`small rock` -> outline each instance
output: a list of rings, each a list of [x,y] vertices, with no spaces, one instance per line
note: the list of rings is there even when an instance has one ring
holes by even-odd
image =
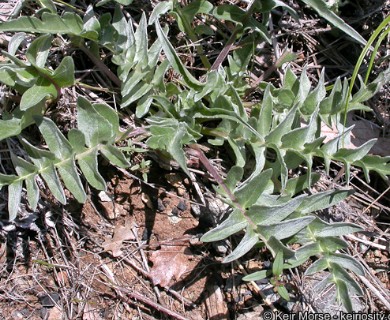
[[[159,212],[163,212],[165,210],[165,206],[163,202],[159,197],[157,200],[157,211]]]
[[[200,206],[196,204],[192,204],[191,207],[191,212],[194,217],[197,218],[200,216],[201,211]]]
[[[185,201],[181,200],[177,206],[177,210],[178,209],[181,211],[185,211],[187,209],[187,205],[186,205]]]
[[[218,255],[223,255],[223,256],[227,254],[229,246],[228,245],[226,240],[222,240],[224,241],[217,241],[212,243],[212,245]]]
[[[60,300],[60,296],[58,293],[54,292],[50,292],[48,293],[43,295],[39,297],[40,302],[43,307],[49,308],[54,307],[59,300]]]
[[[169,213],[168,211],[168,217],[169,221],[173,224],[175,224],[179,223],[182,219],[178,216],[178,212],[177,208],[173,208]]]
[[[99,192],[98,196],[100,200],[100,201],[105,202],[111,202],[113,201],[113,197],[104,191],[100,191],[102,192]]]

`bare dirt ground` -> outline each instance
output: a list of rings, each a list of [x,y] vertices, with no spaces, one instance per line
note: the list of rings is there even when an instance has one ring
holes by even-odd
[[[246,273],[269,266],[271,257],[267,251],[258,250],[231,264],[221,264],[222,259],[237,242],[234,237],[220,243],[208,244],[200,242],[200,236],[226,215],[226,208],[212,191],[213,181],[204,168],[195,163],[192,171],[195,178],[192,182],[179,170],[167,170],[156,154],[147,153],[132,158],[132,163],[139,163],[144,159],[152,161],[147,183],[142,181],[141,172],[119,171],[102,161],[99,165],[109,184],[105,194],[90,189],[88,201],[82,206],[71,199],[68,205],[62,206],[45,190],[36,212],[31,212],[26,204],[21,208],[19,217],[12,223],[0,218],[0,319],[196,319],[259,319],[264,310],[279,310],[285,312],[310,311],[329,312],[338,308],[325,292],[320,297],[314,288],[323,275],[306,278],[303,274],[310,262],[285,274],[283,279],[292,299],[288,303],[279,298],[268,281],[246,283],[241,280]],[[348,252],[362,263],[367,275],[356,279],[364,289],[364,299],[353,299],[357,309],[363,312],[389,312],[390,290],[389,272],[390,208],[389,184],[378,177],[373,177],[370,185],[363,181],[361,172],[355,169],[350,182],[357,192],[336,207],[319,214],[327,221],[346,221],[358,224],[366,231],[344,238],[350,244]],[[300,53],[300,58],[291,64],[298,75],[306,64],[312,79],[317,79],[322,66],[328,68],[327,80],[330,84],[338,76],[350,76],[359,51],[357,45],[329,34],[329,26],[311,12],[306,10],[300,2],[290,1],[297,10],[304,11],[300,25],[287,18],[274,25],[277,42],[271,47],[264,47],[264,55],[254,62],[252,80],[256,82],[272,63],[276,52],[287,46]],[[380,139],[373,153],[389,156],[389,92],[387,87],[369,102],[374,110],[374,116],[356,115],[352,118],[361,132],[356,134],[356,139],[373,135]],[[357,1],[340,13],[367,37],[390,10],[389,3],[382,1]],[[74,92],[69,90],[52,115],[67,130],[74,116],[71,106],[75,100]],[[324,190],[345,185],[342,166],[334,162],[330,176],[325,175],[318,166],[322,177],[317,188]],[[223,171],[223,154],[211,151],[208,156],[219,170]],[[77,92],[96,99],[113,100],[104,93],[96,94],[78,86]],[[4,16],[19,3],[18,0],[0,3]],[[6,190],[0,190],[0,211],[6,210]],[[275,73],[266,74],[268,80],[277,83],[278,79]],[[199,199],[202,195],[206,201],[205,207]],[[389,44],[383,50],[388,56]]]

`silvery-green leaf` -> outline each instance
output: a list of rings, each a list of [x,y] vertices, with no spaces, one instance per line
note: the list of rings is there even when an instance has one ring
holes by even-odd
[[[261,270],[247,275],[242,278],[242,280],[247,281],[256,281],[261,280],[265,278],[270,277],[272,274],[271,270]]]
[[[353,149],[349,149],[343,148],[339,149],[333,156],[335,159],[339,159],[342,161],[346,161],[351,163],[357,161],[361,159],[366,155],[376,142],[376,139],[371,139],[362,145],[357,148]]]
[[[293,104],[295,99],[295,95],[291,90],[282,88],[278,91],[277,98],[278,96],[278,102],[284,107],[289,109]]]
[[[308,94],[303,104],[301,105],[300,110],[304,115],[310,115],[317,111],[320,104],[320,102],[325,98],[326,94],[326,91],[324,83],[324,68],[321,73],[319,81],[317,87]]]
[[[342,281],[346,284],[349,289],[350,290],[355,294],[362,296],[363,294],[361,287],[358,284],[348,273],[348,272],[343,269],[344,268],[336,263],[334,263],[330,262],[331,271],[335,280],[337,285],[340,280]]]
[[[68,57],[64,57],[60,64],[55,71],[54,70],[52,81],[59,87],[63,88],[65,87],[72,86],[75,82],[74,72],[75,72],[73,59],[71,57],[67,56]]]
[[[185,83],[191,88],[195,90],[201,90],[204,85],[194,78],[185,67],[178,56],[175,50],[169,41],[167,37],[163,31],[158,21],[156,21],[155,25],[158,36],[165,54],[166,54],[167,58],[177,73],[178,72],[182,77]]]
[[[235,165],[240,167],[244,167],[247,162],[247,158],[246,155],[247,151],[246,146],[246,141],[241,138],[236,139],[230,138],[232,137],[227,137],[227,139],[226,139],[234,154],[235,160]],[[240,125],[239,129],[243,129]],[[242,137],[246,134],[242,133]]]
[[[288,67],[285,73],[283,81],[283,88],[291,91],[295,94],[294,95],[296,94],[299,87],[299,81],[297,77],[290,67]]]
[[[147,70],[136,69],[131,72],[128,75],[123,84],[123,86],[121,90],[122,97],[122,101],[121,106],[124,107],[130,104],[132,102],[128,103],[124,101],[132,98],[131,93],[137,91],[133,89],[141,82],[142,84],[142,79],[151,71]]]
[[[342,84],[340,78],[337,78],[336,82],[334,84],[331,92],[329,96],[323,99],[320,103],[319,110],[320,108],[320,114],[330,114],[335,112],[333,111],[339,111],[339,106],[341,105],[342,97]]]
[[[291,259],[287,261],[287,264],[288,268],[293,268],[302,264],[307,261],[309,257],[314,256],[321,252],[321,249],[318,243],[310,243],[306,245],[301,247],[297,250],[295,252],[295,259]]]
[[[273,255],[275,255],[279,252],[282,251],[285,259],[294,259],[295,257],[295,252],[284,245],[281,241],[276,238],[272,236],[271,236],[265,244],[267,244],[266,245]]]
[[[12,70],[13,68],[14,67],[2,66],[4,67],[0,67],[0,82],[6,85],[6,86],[13,87],[15,86],[17,77],[16,70]]]
[[[347,35],[351,37],[360,43],[366,46],[366,40],[354,29],[350,25],[345,22],[338,16],[334,12],[329,9],[326,3],[322,0],[301,0],[305,3],[317,11],[318,14],[324,18],[333,25],[344,32]]]
[[[336,283],[336,292],[337,300],[342,303],[345,308],[348,311],[346,312],[352,313],[353,311],[353,309],[351,299],[349,294],[347,285],[346,284],[343,280],[339,279]]]
[[[276,201],[274,201],[273,205],[256,205],[258,204],[252,206],[248,209],[247,214],[252,220],[255,224],[261,225],[268,226],[266,225],[277,223],[283,220],[296,210],[297,207],[301,204],[304,199],[304,196],[299,196],[294,198],[287,202],[280,204]]]
[[[3,186],[6,186],[19,179],[19,177],[12,174],[6,174],[0,173],[0,191]]]
[[[265,189],[272,175],[272,169],[267,169],[256,176],[252,176],[250,180],[244,182],[242,186],[239,187],[234,190],[234,195],[236,196],[237,200],[244,208],[251,207],[258,199]]]
[[[20,134],[22,129],[21,126],[21,120],[16,118],[13,118],[9,120],[0,120],[0,140],[2,140],[6,138]]]
[[[45,12],[42,15],[42,20],[35,17],[23,16],[13,20],[9,20],[1,23],[0,26],[0,31],[18,31],[36,33],[50,34],[63,33],[77,35],[81,33],[83,24],[82,20],[78,14],[74,13],[67,12],[61,17],[57,14]]]
[[[98,148],[93,148],[92,150],[88,150],[85,146],[85,138],[82,132],[76,129],[71,129],[68,134],[69,141],[77,155],[76,158],[78,164],[82,172],[90,185],[99,190],[105,190],[106,186],[104,178],[100,174],[98,170],[98,163],[97,159],[98,155]]]
[[[289,220],[285,220],[281,222],[267,225],[263,226],[263,225],[258,226],[259,231],[267,240],[272,236],[279,240],[288,238],[292,236],[305,227],[312,221],[316,218],[308,215],[308,217],[298,218]]]
[[[299,80],[299,86],[298,93],[294,102],[298,107],[302,106],[302,105],[306,99],[310,91],[311,87],[311,83],[307,75],[306,68],[304,68]]]
[[[239,209],[235,209],[229,216],[228,218],[215,228],[209,231],[202,236],[201,241],[206,242],[210,242],[222,240],[233,234],[237,233],[245,228],[247,224],[247,222],[241,211]]]
[[[136,117],[140,119],[146,115],[149,111],[153,101],[153,98],[150,96],[144,96],[138,101],[136,111]]]
[[[316,261],[307,268],[305,272],[305,275],[311,275],[324,270],[328,268],[329,266],[327,259],[324,257],[322,257],[322,258]]]
[[[37,175],[37,168],[32,164],[21,158],[16,156],[12,152],[11,155],[12,162],[19,177],[21,181],[25,180],[27,192],[27,196],[31,210],[35,210],[38,202],[39,196],[39,190],[35,179]]]
[[[164,81],[164,76],[169,66],[169,62],[168,60],[164,60],[158,65],[154,73],[153,80],[152,78],[151,84],[153,84],[154,88],[158,88],[164,90],[165,86]]]
[[[135,34],[134,33],[136,47],[136,51],[134,59],[138,62],[140,67],[145,67],[148,63],[148,44],[147,23],[145,13],[143,13]]]
[[[296,113],[296,108],[292,108],[282,122],[277,125],[266,137],[265,140],[266,140],[268,144],[274,144],[277,146],[281,146],[281,141],[283,136],[289,132],[291,131],[291,127],[293,123]]]
[[[8,46],[8,53],[12,55],[16,55],[16,53],[21,43],[25,40],[26,36],[26,33],[22,32],[17,32],[19,33],[14,34],[9,41]]]
[[[287,301],[290,301],[290,299],[287,289],[283,286],[278,286],[277,289],[280,296]]]
[[[311,142],[305,143],[304,148],[304,153],[307,154],[311,154],[311,153],[316,151],[323,143],[326,137],[323,136],[316,139]]]
[[[56,171],[54,165],[48,165],[45,169],[40,171],[40,173],[42,177],[45,181],[49,189],[55,198],[63,204],[66,204],[66,199],[65,194],[60,181],[59,179]]]
[[[20,203],[21,199],[22,187],[22,180],[15,180],[15,181],[11,183],[8,187],[8,191],[9,195],[8,200],[8,208],[9,220],[11,221],[15,219],[16,218]]]
[[[80,177],[78,173],[74,161],[73,157],[65,161],[62,161],[60,165],[57,166],[58,170],[63,182],[66,187],[74,196],[79,203],[84,203],[87,197],[81,182]]]
[[[42,102],[45,99],[52,98],[56,99],[58,93],[54,85],[47,79],[40,77],[37,80],[35,85],[25,91],[21,98],[20,107],[21,110],[26,110],[35,106]]]
[[[84,16],[83,21],[83,29],[80,35],[86,38],[96,41],[98,40],[101,29],[100,23],[95,14],[93,10],[93,6],[89,5]]]
[[[356,224],[340,222],[341,223],[327,223],[317,218],[317,219],[310,224],[310,229],[314,237],[333,237],[340,236],[360,231],[363,229]]]
[[[123,154],[117,147],[110,145],[106,145],[102,147],[101,146],[100,150],[103,156],[107,158],[112,164],[122,168],[125,168],[130,166],[130,164]]]
[[[274,149],[276,153],[277,157],[277,161],[275,161],[275,165],[278,168],[274,167],[274,178],[278,179],[277,173],[279,174],[281,183],[281,191],[282,193],[285,188],[287,183],[288,177],[288,169],[287,164],[289,164],[289,161],[286,161],[285,156],[289,154],[284,150],[273,144],[269,146]],[[301,160],[298,161],[301,162]]]
[[[48,55],[51,48],[51,43],[53,38],[51,35],[47,34],[48,35],[43,35],[34,40],[29,47],[26,52],[26,57],[31,64],[39,68],[44,68],[45,66]],[[1,24],[0,27],[1,29]]]
[[[121,105],[122,109],[123,108],[138,100],[142,97],[146,95],[153,88],[152,84],[141,81],[142,82],[137,83],[134,87],[127,95],[123,97]]]
[[[327,208],[338,203],[346,198],[354,192],[351,188],[350,190],[331,190],[317,193],[306,197],[303,201],[301,206],[296,210],[302,214],[306,214]]]
[[[159,61],[162,48],[159,39],[157,39],[148,50],[148,57],[147,59],[148,63],[148,67],[153,69],[157,66]]]
[[[243,168],[238,166],[233,166],[229,171],[224,182],[228,189],[232,190],[236,187],[237,183],[241,180],[244,172]]]
[[[342,147],[342,142],[349,137],[350,133],[353,128],[353,126],[349,127],[349,128],[345,129],[343,133],[339,135],[335,138],[325,143],[321,148],[322,156],[324,157],[325,163],[325,168],[327,173],[329,172],[330,160],[335,153]]]
[[[117,2],[123,5],[128,5],[132,4],[134,0],[114,0]]]
[[[100,174],[98,170],[98,166],[97,159],[98,153],[97,148],[91,152],[87,153],[81,157],[78,157],[77,162],[81,170],[88,182],[91,186],[98,190],[106,190],[106,184],[104,178]]]
[[[293,149],[295,151],[299,151],[303,149],[305,144],[313,141],[317,128],[316,124],[317,118],[317,112],[314,112],[307,126],[302,127],[294,129],[288,133],[283,136],[281,140],[282,144],[281,148],[289,149]]]
[[[244,236],[237,247],[223,260],[224,263],[228,263],[238,259],[250,251],[259,241],[258,235],[257,234],[252,228],[248,227],[247,228]]]
[[[276,255],[275,259],[273,263],[272,270],[273,275],[278,276],[282,275],[284,262],[283,255],[283,251],[279,251]]]
[[[196,93],[194,97],[194,101],[196,102],[200,100],[204,97],[213,92],[216,88],[220,88],[222,89],[224,84],[224,80],[220,74],[216,71],[212,71],[207,74],[207,76],[206,85],[203,87],[201,91]]]
[[[98,145],[100,143],[105,143],[111,140],[115,135],[113,131],[112,125],[96,111],[89,101],[84,98],[80,96],[77,101],[77,122],[79,130],[83,132],[87,145],[90,147]]]
[[[355,162],[354,164],[359,166],[362,167],[366,178],[367,182],[370,182],[370,174],[369,176],[370,171],[374,171],[378,173],[385,180],[386,180],[388,175],[390,175],[390,157],[383,157],[372,155],[366,155],[366,156],[362,158],[362,159]]]
[[[130,47],[134,40],[134,36],[132,26],[132,24],[127,22],[126,19],[123,14],[121,7],[118,5],[116,5],[112,21],[112,25],[116,31],[117,33],[117,38],[115,44],[118,48],[124,50]]]
[[[338,253],[328,254],[327,257],[328,261],[339,265],[344,268],[349,270],[360,276],[364,276],[365,273],[363,267],[357,260],[350,256],[345,254]]]
[[[52,152],[46,150],[40,149],[34,146],[25,139],[22,138],[21,141],[25,150],[34,164],[39,170],[43,170],[45,167],[49,166],[57,161],[58,161],[55,156]]]
[[[213,10],[212,14],[216,19],[220,20],[224,20],[231,21],[237,24],[242,25],[246,16],[246,12],[238,6],[231,4],[224,4],[218,6]]]
[[[38,0],[38,4],[43,8],[48,10],[52,13],[57,13],[57,9],[55,5],[52,0]]]
[[[348,243],[344,240],[341,239],[337,237],[323,237],[316,239],[317,243],[322,246],[323,252],[329,253],[334,252],[338,250],[343,249],[348,247]]]
[[[157,3],[157,4],[154,8],[149,18],[148,24],[150,25],[155,23],[159,18],[162,15],[173,9],[173,2],[171,1],[161,1]]]
[[[311,173],[311,183],[309,183],[307,174],[301,175],[298,177],[292,178],[287,181],[286,187],[284,190],[284,194],[292,197],[293,196],[302,191],[310,187],[311,185],[316,183],[320,178],[320,174],[316,173]]]
[[[38,127],[48,146],[50,151],[53,152],[56,158],[63,160],[68,159],[73,156],[73,151],[71,146],[68,140],[64,136],[58,128],[53,121],[47,118],[43,117],[44,118],[37,118],[37,123]]]
[[[98,103],[94,104],[93,105],[93,109],[106,120],[109,122],[112,128],[113,136],[114,137],[120,133],[119,120],[118,112],[113,109],[113,108],[106,104]]]

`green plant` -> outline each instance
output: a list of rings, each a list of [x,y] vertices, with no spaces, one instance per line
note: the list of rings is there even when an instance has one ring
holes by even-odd
[[[142,159],[140,163],[135,165],[130,168],[130,170],[135,171],[139,171],[142,175],[143,180],[146,182],[148,182],[148,174],[150,170],[151,162],[151,160],[148,160]]]
[[[20,106],[8,116],[3,115],[0,125],[0,138],[18,137],[27,155],[24,160],[10,151],[16,175],[0,174],[0,187],[8,186],[10,220],[16,217],[24,182],[30,206],[35,209],[39,196],[36,179],[41,176],[50,190],[62,204],[66,201],[62,184],[82,203],[87,196],[81,181],[82,176],[96,189],[105,189],[105,182],[98,170],[97,155],[101,154],[113,164],[122,167],[130,166],[116,143],[126,137],[119,129],[118,112],[103,104],[92,104],[80,97],[77,103],[77,129],[72,129],[66,139],[53,121],[43,116],[47,101],[59,98],[62,88],[75,84],[73,59],[66,56],[53,72],[47,65],[54,34],[64,34],[69,44],[87,54],[121,91],[121,107],[134,106],[138,117],[146,117],[148,136],[146,143],[150,149],[158,149],[175,160],[189,174],[183,147],[194,148],[206,168],[218,183],[215,190],[232,209],[230,216],[202,237],[202,241],[217,241],[235,234],[242,235],[241,241],[223,261],[230,262],[241,257],[257,246],[267,247],[274,257],[273,281],[282,297],[289,298],[285,288],[278,282],[283,270],[300,265],[314,255],[318,258],[305,273],[310,274],[327,268],[330,275],[324,282],[336,284],[338,297],[351,311],[350,291],[361,294],[361,289],[346,270],[363,275],[362,266],[350,256],[337,252],[348,246],[339,236],[361,230],[357,225],[346,223],[325,223],[314,212],[326,209],[344,199],[352,193],[351,189],[331,190],[309,194],[309,190],[320,177],[313,170],[314,158],[322,159],[328,173],[331,161],[343,162],[348,182],[351,166],[361,167],[368,181],[373,170],[385,178],[390,172],[390,158],[367,155],[375,141],[371,140],[353,150],[343,148],[343,143],[349,139],[351,128],[345,128],[343,120],[348,110],[369,110],[363,103],[373,96],[389,78],[388,69],[353,95],[347,80],[337,79],[331,91],[327,93],[323,74],[314,88],[304,70],[299,79],[291,69],[287,69],[280,87],[262,82],[262,101],[248,109],[244,103],[247,86],[247,71],[259,37],[268,40],[267,17],[272,9],[280,6],[294,14],[293,10],[280,1],[254,1],[247,11],[232,5],[214,6],[206,1],[195,1],[183,8],[173,1],[160,2],[148,21],[153,25],[158,38],[149,46],[147,18],[143,14],[136,31],[117,5],[113,14],[105,13],[98,17],[90,6],[82,19],[75,11],[58,16],[53,1],[41,1],[41,17],[23,17],[0,24],[0,31],[26,32],[42,34],[29,47],[26,55],[28,64],[14,57],[24,35],[18,34],[12,38],[8,52],[2,52],[9,60],[0,65],[0,81],[18,91],[22,96]],[[221,53],[200,81],[187,70],[168,37],[168,30],[161,27],[158,17],[168,12],[175,14],[180,28],[195,42],[201,31],[191,31],[191,21],[197,14],[207,14],[218,21],[227,20],[234,23],[234,29]],[[222,179],[195,143],[204,138],[214,147],[226,146],[231,152],[234,164],[228,171],[226,179]],[[332,23],[361,42],[366,43],[356,32],[328,9],[322,0],[304,0]],[[24,128],[36,124],[49,150],[32,145],[22,134]],[[112,62],[117,65],[117,76],[99,59],[98,50],[102,48],[112,55]],[[321,122],[339,130],[340,134],[326,143],[321,131]],[[242,46],[229,55],[230,47],[238,37],[244,35],[245,39]],[[168,83],[164,75],[171,68],[180,76]],[[264,21],[260,23],[251,17],[254,12],[264,14]],[[245,277],[252,280],[264,275],[264,270]],[[200,58],[207,69],[210,64],[200,49]],[[138,168],[146,172],[148,165],[146,161]],[[299,170],[304,173],[295,177],[291,174]],[[226,67],[221,66],[227,56]],[[292,251],[292,244],[300,246]],[[244,34],[249,29],[257,32]],[[116,1],[127,4],[132,1]],[[167,59],[161,59],[162,51]]]
[[[49,150],[34,146],[24,138],[19,138],[30,160],[29,161],[17,156],[11,150],[11,158],[17,175],[8,175],[0,174],[0,187],[8,185],[9,200],[8,204],[9,220],[15,219],[21,198],[23,183],[25,183],[30,207],[35,210],[39,197],[39,190],[36,179],[41,176],[49,189],[58,201],[66,204],[66,198],[62,186],[62,182],[79,202],[85,202],[86,196],[76,165],[77,163],[83,175],[91,186],[102,191],[106,188],[105,179],[99,174],[97,156],[101,154],[114,164],[120,167],[128,167],[129,165],[119,148],[115,146],[116,138],[121,135],[119,131],[119,118],[113,109],[103,104],[97,104],[91,105],[86,99],[79,97],[77,105],[77,117],[78,129],[71,129],[68,134],[68,139],[63,135],[52,120],[44,117],[33,117],[44,139]],[[60,173],[61,181],[57,173]]]
[[[274,290],[279,293],[279,294],[284,300],[289,301],[290,299],[287,289],[286,289],[282,280],[282,276],[284,267],[283,251],[279,251],[276,256],[271,269],[264,270],[258,271],[246,276],[242,279],[245,281],[256,281],[261,280],[266,278],[270,278],[270,283],[274,286]]]
[[[205,86],[200,92],[190,81],[188,87],[177,94],[175,103],[155,101],[160,110],[159,116],[149,117],[151,137],[147,142],[151,148],[158,148],[167,151],[186,170],[182,146],[198,139],[195,133],[213,136],[208,142],[217,146],[227,143],[233,152],[236,164],[229,172],[225,182],[199,152],[201,161],[220,185],[216,190],[233,209],[229,217],[218,226],[204,235],[202,241],[219,241],[244,230],[244,236],[236,248],[223,261],[230,262],[241,257],[258,245],[266,246],[275,257],[280,251],[287,260],[285,268],[298,266],[315,254],[319,259],[307,273],[328,269],[331,275],[325,280],[336,285],[338,297],[349,311],[352,307],[348,292],[361,294],[361,289],[345,269],[352,271],[360,275],[364,273],[363,268],[353,258],[336,252],[348,246],[339,236],[361,230],[357,225],[346,223],[325,223],[311,213],[330,207],[349,196],[353,190],[331,190],[310,195],[300,194],[319,178],[312,171],[314,157],[323,158],[327,172],[332,159],[344,163],[348,181],[352,165],[363,167],[367,180],[372,170],[384,177],[390,173],[389,157],[385,158],[367,155],[375,140],[368,141],[360,147],[353,150],[340,147],[348,138],[352,128],[343,128],[343,113],[346,99],[350,99],[351,110],[369,110],[362,103],[374,95],[381,86],[388,81],[389,71],[383,73],[369,86],[362,87],[355,96],[347,96],[349,82],[338,79],[331,92],[327,94],[322,76],[317,86],[312,88],[305,71],[299,80],[288,68],[282,88],[276,88],[268,84],[265,90],[262,103],[254,107],[248,117],[237,91],[225,79],[233,67],[228,67],[223,71],[209,73]],[[332,140],[324,143],[325,136],[321,136],[320,126],[322,122],[339,129],[340,134]],[[289,173],[303,164],[307,167],[305,174],[297,178],[291,178]],[[220,120],[218,126],[212,129],[207,126],[208,121],[214,122]],[[173,50],[166,57],[178,63]],[[300,244],[300,248],[294,251],[290,249],[289,244]],[[247,168],[250,158],[254,159],[254,166]],[[160,33],[160,41],[167,41],[164,34]],[[244,166],[247,175],[244,180]],[[168,145],[163,141],[172,141]]]

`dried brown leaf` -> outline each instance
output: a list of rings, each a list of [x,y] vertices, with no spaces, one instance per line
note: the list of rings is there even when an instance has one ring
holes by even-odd
[[[133,240],[135,239],[133,234],[131,230],[132,225],[131,221],[127,220],[125,224],[125,226],[117,225],[114,230],[114,234],[112,238],[111,239],[107,239],[102,245],[104,251],[111,251],[113,256],[113,257],[117,257],[121,255],[122,253],[121,248],[123,244],[123,241],[129,240]]]
[[[188,256],[185,252],[186,246],[175,246],[163,245],[160,250],[152,252],[150,256],[150,260],[153,264],[150,274],[152,280],[154,285],[159,285],[163,287],[167,287],[173,284],[172,282],[179,280],[182,275],[189,269]]]
[[[377,141],[370,151],[370,154],[384,156],[390,156],[390,138],[382,136],[382,130],[376,125],[372,122],[368,120],[364,119],[355,119],[352,115],[348,115],[347,122],[347,127],[354,125],[354,127],[351,132],[351,140],[350,144],[345,146],[347,148],[353,149],[357,148],[368,141],[372,139],[377,139]],[[321,128],[321,133],[326,136],[325,142],[335,138],[342,133],[337,130],[337,128],[330,128],[324,124],[323,124]]]

